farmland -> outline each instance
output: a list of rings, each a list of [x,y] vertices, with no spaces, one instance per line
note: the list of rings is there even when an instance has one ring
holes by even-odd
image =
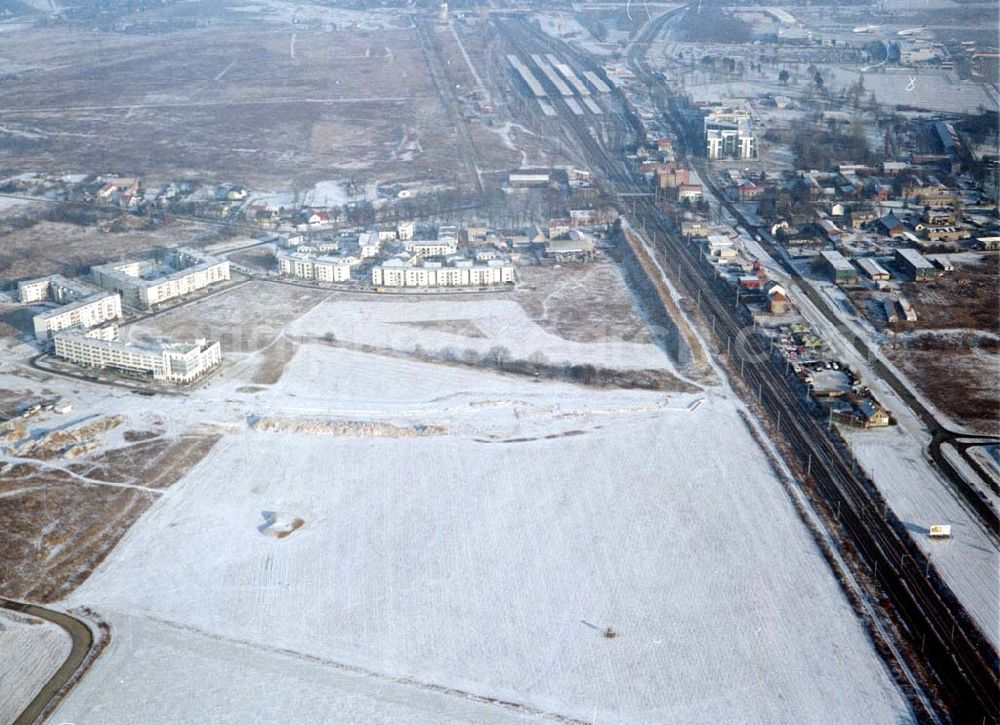
[[[5,654],[0,660],[0,692],[3,696],[0,700],[0,722],[12,722],[46,681],[55,671],[70,651],[70,638],[55,625],[34,617],[3,609],[0,613],[0,650]]]
[[[421,699],[436,688],[513,701],[540,712],[620,721],[727,720],[751,705],[759,720],[897,721],[907,711],[820,555],[730,401],[713,395],[692,411],[693,397],[638,392],[582,391],[556,383],[528,383],[308,344],[299,350],[276,389],[244,396],[240,406],[291,420],[383,420],[402,427],[437,422],[445,431],[429,436],[372,439],[361,434],[298,435],[282,432],[243,432],[228,436],[132,528],[114,554],[66,602],[95,605],[123,630],[123,644],[99,662],[92,682],[119,677],[132,663],[130,632],[158,630],[156,647],[216,653],[251,651],[270,662],[277,652],[315,663],[315,677],[336,677],[340,669],[415,683],[411,697]],[[61,719],[124,721],[157,717],[143,697],[105,700],[86,687],[60,708]],[[263,510],[303,519],[303,526],[281,540],[261,534]],[[183,657],[163,658],[154,683],[134,681],[137,693],[172,678]],[[253,697],[261,710],[273,709],[284,694],[261,687]],[[843,685],[866,692],[864,709],[836,695]],[[364,370],[366,389],[351,392],[345,383]]]
[[[6,34],[0,60],[14,61],[0,91],[0,137],[5,145],[0,174],[45,168],[88,172],[94,169],[125,169],[153,183],[186,176],[237,180],[261,189],[306,190],[320,180],[356,177],[453,183],[462,163],[441,102],[430,79],[423,50],[409,21],[389,13],[356,13],[319,7],[303,8],[280,2],[257,4],[198,0],[147,14],[147,21],[171,32],[103,33],[80,29],[28,29]],[[488,134],[480,138],[485,150],[506,151],[500,138]],[[142,67],[143,84],[135,84],[134,69]]]
[[[22,463],[11,497],[40,494],[34,511],[40,528],[57,518],[90,526],[64,532],[60,557],[76,568],[37,568],[45,592],[66,607],[88,606],[111,624],[111,644],[55,715],[60,721],[151,722],[203,717],[235,722],[244,713],[279,712],[296,693],[303,693],[297,716],[332,708],[360,716],[375,709],[400,722],[516,722],[527,718],[616,721],[720,721],[751,711],[756,721],[836,719],[841,722],[898,722],[909,709],[726,388],[686,384],[685,392],[653,392],[552,382],[473,366],[415,359],[408,347],[501,346],[525,356],[542,344],[556,358],[618,366],[642,365],[680,376],[673,363],[623,311],[620,340],[587,339],[584,320],[541,326],[550,281],[538,275],[522,306],[513,298],[396,300],[254,282],[131,325],[129,335],[203,333],[234,314],[232,345],[222,372],[186,396],[159,396],[153,413],[146,398],[57,378],[33,379],[15,365],[3,371],[3,385],[22,398],[37,389],[75,403],[72,420],[112,420],[77,436],[86,449],[72,459],[60,448],[28,464],[8,450],[7,461]],[[110,515],[122,496],[139,497],[127,519]],[[179,455],[170,478],[159,480],[156,461]],[[865,693],[864,707],[835,695],[844,686]],[[60,501],[86,502],[87,517],[70,517]],[[252,685],[263,671],[280,678],[281,688]],[[152,455],[147,470],[128,466],[145,446]],[[54,431],[61,423],[48,412],[34,427]],[[10,342],[11,360],[23,359],[27,349]],[[250,299],[266,300],[273,314],[263,315]],[[573,300],[583,287],[562,289]],[[277,362],[269,355],[287,341]]]

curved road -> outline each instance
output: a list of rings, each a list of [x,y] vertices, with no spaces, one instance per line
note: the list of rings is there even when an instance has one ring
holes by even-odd
[[[0,607],[40,618],[53,623],[68,633],[71,639],[71,650],[65,661],[42,687],[25,709],[14,721],[13,725],[31,725],[54,703],[63,687],[77,674],[91,652],[94,644],[93,634],[85,622],[70,615],[36,605],[4,598],[0,598]]]

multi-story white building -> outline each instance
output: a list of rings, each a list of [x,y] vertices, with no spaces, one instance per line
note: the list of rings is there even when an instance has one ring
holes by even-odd
[[[413,239],[415,232],[415,224],[411,221],[399,223],[397,227],[397,238],[401,241],[409,241]]]
[[[445,287],[492,286],[515,282],[514,265],[505,260],[491,260],[483,264],[475,264],[470,260],[458,260],[447,266],[437,262],[426,262],[418,264],[398,258],[394,258],[372,268],[372,284],[381,287]]]
[[[189,294],[208,286],[230,280],[230,266],[227,260],[218,259],[191,248],[182,247],[168,250],[164,264],[158,265],[146,262],[133,261],[96,266],[90,269],[94,279],[101,287],[121,294],[125,304],[148,309],[171,299]]]
[[[35,337],[39,340],[48,340],[57,332],[71,328],[91,328],[122,317],[121,298],[117,293],[101,293],[36,315],[33,319]]]
[[[55,354],[82,367],[104,369],[176,384],[187,384],[197,379],[221,364],[221,348],[219,343],[199,339],[192,343],[172,343],[141,345],[134,345],[121,342],[118,338],[117,327],[112,326],[89,331],[71,330],[55,335]]]
[[[378,256],[381,250],[382,242],[379,232],[376,231],[372,232],[364,232],[358,235],[358,242],[359,252],[362,259]]]
[[[103,291],[59,275],[54,275],[43,278],[19,282],[18,287],[20,300],[27,304],[48,301],[59,303],[59,307],[42,312],[33,318],[34,336],[41,341],[47,340],[56,332],[73,327],[91,328],[112,320],[120,319],[122,315],[121,298],[116,294]]]
[[[397,229],[389,227],[379,227],[377,231],[380,242],[388,242],[397,240],[398,236],[398,232]]]
[[[405,242],[404,249],[414,255],[420,257],[447,256],[457,253],[457,240],[453,237],[444,237],[437,240],[410,240]]]
[[[748,159],[756,158],[757,150],[751,114],[744,109],[721,107],[711,111],[704,121],[704,139],[706,146],[706,152],[709,159],[720,159],[725,158]]]
[[[313,256],[308,254],[279,252],[276,256],[278,261],[279,272],[284,275],[300,279],[315,280],[321,282],[342,282],[349,281],[351,277],[352,259],[323,256]]]

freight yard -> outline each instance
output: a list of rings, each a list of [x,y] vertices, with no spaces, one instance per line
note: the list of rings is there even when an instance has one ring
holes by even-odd
[[[997,716],[998,562],[997,248],[996,85],[983,2],[947,12],[899,5],[746,8],[721,2],[576,6],[510,2],[446,6],[195,2],[8,10],[1,18],[0,189],[0,630],[0,691],[9,691],[0,719],[81,723],[292,720],[298,722],[990,722]]]

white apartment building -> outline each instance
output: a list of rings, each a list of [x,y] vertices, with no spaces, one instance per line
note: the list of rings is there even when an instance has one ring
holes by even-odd
[[[372,284],[379,287],[473,287],[492,286],[515,282],[514,266],[508,260],[491,260],[483,264],[475,264],[469,260],[460,260],[449,266],[431,262],[418,265],[397,258],[372,268]]]
[[[308,254],[278,252],[277,257],[279,270],[282,275],[321,282],[342,282],[349,281],[351,277],[351,259],[323,256],[316,257]]]
[[[134,261],[110,264],[93,267],[91,272],[97,284],[106,289],[121,294],[125,304],[148,309],[171,299],[189,294],[208,286],[230,280],[230,266],[227,260],[218,259],[191,248],[182,247],[169,250],[164,265]]]
[[[28,304],[41,301],[52,301],[63,304],[79,300],[99,292],[97,288],[83,282],[69,279],[60,275],[51,275],[41,278],[18,282],[19,299],[23,303]]]
[[[59,275],[19,282],[18,287],[20,300],[27,304],[48,301],[57,302],[60,307],[44,311],[33,318],[34,333],[37,340],[44,341],[50,339],[53,333],[72,327],[91,328],[112,320],[120,319],[122,315],[121,298],[116,294],[103,291]]]
[[[87,298],[41,313],[33,318],[34,333],[37,340],[44,341],[49,339],[57,332],[71,328],[91,328],[122,317],[121,297],[117,294],[101,292]]]
[[[404,246],[407,252],[419,257],[447,256],[457,253],[457,240],[453,237],[446,237],[436,240],[410,240],[406,242]]]
[[[41,301],[52,299],[50,295],[51,277],[18,282],[18,286],[19,298],[22,303],[29,304]]]
[[[82,367],[111,370],[177,384],[187,384],[197,379],[221,364],[221,347],[219,343],[199,339],[192,343],[174,343],[143,345],[132,345],[119,341],[116,326],[85,332],[76,330],[58,333],[55,337],[55,351],[56,355]]]

